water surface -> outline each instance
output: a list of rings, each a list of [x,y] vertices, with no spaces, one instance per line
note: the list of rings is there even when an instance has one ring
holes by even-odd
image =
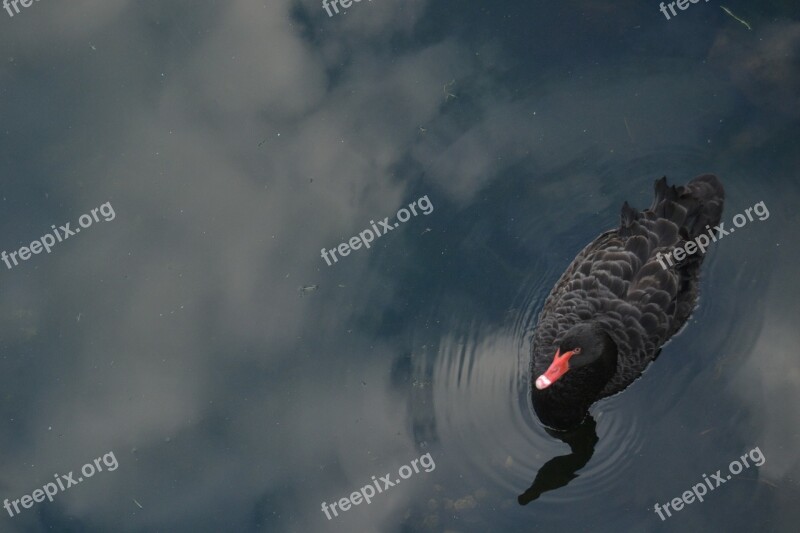
[[[317,1],[147,2],[85,0],[67,3],[38,2],[11,17],[0,11],[1,250],[13,251],[108,201],[116,215],[3,272],[0,294],[1,498],[16,499],[112,450],[119,465],[2,521],[1,531],[451,531],[794,531],[799,515],[797,307],[800,80],[800,12],[788,1],[725,4],[748,28],[712,2],[694,4],[667,21],[655,2],[363,1],[330,18]],[[597,442],[587,463],[568,484],[530,501],[524,496],[544,464],[570,449],[541,428],[528,402],[530,336],[545,297],[578,250],[618,222],[620,205],[648,206],[658,176],[680,184],[705,171],[720,175],[727,193],[724,221],[762,200],[771,214],[712,246],[703,269],[700,304],[684,330],[666,345],[660,358],[626,391],[593,406]],[[654,510],[757,446],[767,459],[662,522]],[[332,248],[426,194],[433,207],[328,267],[319,250]],[[329,520],[321,508],[428,453],[436,466]]]

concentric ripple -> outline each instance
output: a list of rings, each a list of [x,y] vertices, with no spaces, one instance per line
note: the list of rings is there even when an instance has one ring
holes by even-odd
[[[529,399],[529,375],[531,334],[543,302],[558,276],[557,271],[540,271],[523,285],[516,303],[501,325],[478,322],[475,318],[451,314],[450,335],[441,340],[434,360],[423,366],[431,368],[429,398],[440,448],[446,451],[448,459],[458,464],[464,484],[485,489],[506,502],[513,501],[530,486],[540,468],[552,458],[570,453],[568,446],[547,433],[535,417]],[[597,421],[598,444],[588,464],[578,471],[578,477],[566,486],[544,494],[541,499],[548,501],[547,513],[563,510],[562,504],[572,504],[614,484],[625,471],[626,460],[640,448],[641,437],[637,420],[628,414],[623,419],[615,407],[616,397],[602,402],[592,410]]]

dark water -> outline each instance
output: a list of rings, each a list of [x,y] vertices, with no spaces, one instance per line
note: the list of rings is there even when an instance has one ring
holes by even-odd
[[[117,1],[43,2],[0,16],[1,249],[12,252],[107,203],[90,227],[10,268],[0,262],[0,499],[17,500],[98,458],[103,471],[17,513],[2,511],[0,531],[244,531],[484,532],[489,531],[795,531],[800,514],[798,307],[797,298],[800,101],[800,10],[794,1],[742,2],[698,2],[667,21],[655,2],[363,1],[330,18],[317,1]],[[725,222],[762,200],[770,213],[711,246],[704,268],[700,304],[684,330],[666,345],[659,359],[627,390],[592,407],[598,439],[590,458],[569,483],[520,506],[542,466],[570,449],[539,426],[528,400],[530,335],[545,296],[576,253],[599,233],[617,224],[622,202],[647,207],[658,176],[679,184],[704,171],[719,174],[726,188]],[[330,266],[319,255],[422,197],[433,207]],[[662,521],[654,510],[757,447],[764,459]],[[428,467],[328,521],[320,505],[337,501],[416,460]]]

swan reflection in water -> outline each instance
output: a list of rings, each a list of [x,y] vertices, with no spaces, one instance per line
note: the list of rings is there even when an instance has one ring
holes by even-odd
[[[532,484],[518,499],[519,505],[525,505],[537,499],[546,492],[563,487],[578,476],[577,472],[587,464],[593,455],[595,446],[599,440],[596,431],[596,422],[590,414],[578,427],[565,431],[559,431],[545,428],[548,434],[555,438],[560,440],[569,446],[571,453],[553,458],[546,462],[539,470]]]

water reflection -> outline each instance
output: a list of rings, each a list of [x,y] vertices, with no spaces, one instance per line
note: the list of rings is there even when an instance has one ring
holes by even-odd
[[[674,522],[674,529],[758,529],[763,513],[732,514],[743,502],[768,511],[777,529],[797,522],[796,348],[797,182],[797,22],[771,23],[775,10],[753,18],[753,34],[724,29],[711,16],[656,23],[656,8],[635,2],[372,2],[330,22],[316,0],[148,3],[87,0],[45,5],[3,22],[0,113],[4,117],[2,234],[7,250],[110,198],[118,219],[4,276],[0,293],[2,497],[16,497],[103,450],[115,450],[121,467],[113,475],[70,491],[53,504],[1,524],[2,531],[84,530],[169,531],[492,531],[596,529],[644,531],[655,527],[650,505],[683,489],[696,476],[758,444],[768,459],[763,468]],[[729,192],[730,212],[765,199],[772,218],[718,245],[706,266],[700,307],[689,325],[638,383],[593,407],[597,441],[587,463],[591,434],[572,441],[572,459],[561,459],[569,446],[540,427],[528,403],[529,334],[545,295],[577,250],[614,222],[623,199],[647,206],[653,179],[665,173],[676,182],[704,171],[718,172]],[[437,211],[421,226],[408,226],[365,253],[329,268],[318,252],[421,194],[430,194]],[[328,523],[318,503],[342,495],[430,450],[437,470]],[[454,79],[453,98],[444,99],[441,87]]]
[[[554,490],[567,485],[570,481],[577,477],[577,471],[585,466],[593,456],[595,446],[598,441],[595,419],[590,415],[576,428],[566,431],[557,431],[546,428],[547,433],[566,444],[570,447],[571,454],[556,457],[548,461],[540,468],[532,485],[522,494],[518,498],[519,505],[525,505],[539,498],[543,493]]]

